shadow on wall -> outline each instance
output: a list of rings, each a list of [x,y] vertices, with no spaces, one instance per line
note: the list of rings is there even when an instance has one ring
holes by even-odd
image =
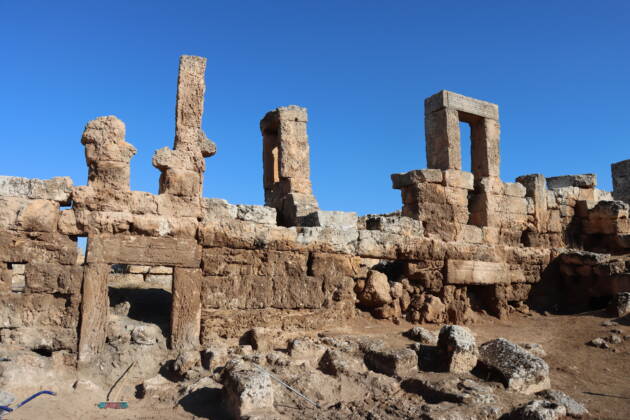
[[[144,289],[136,288],[120,288],[109,286],[109,294],[110,306],[113,307],[125,301],[129,302],[130,308],[128,315],[129,318],[142,322],[155,324],[161,329],[163,336],[170,337],[170,317],[172,301],[172,294],[165,290],[156,288],[148,288]]]

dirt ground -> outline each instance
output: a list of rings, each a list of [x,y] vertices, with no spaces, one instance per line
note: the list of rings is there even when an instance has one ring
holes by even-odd
[[[602,322],[609,320],[601,310],[577,315],[568,315],[514,314],[507,321],[483,316],[474,324],[469,326],[476,336],[478,344],[499,337],[504,337],[516,343],[540,343],[548,354],[545,358],[550,367],[552,388],[563,391],[587,407],[594,419],[630,419],[630,321],[622,320],[616,326],[603,326]],[[227,417],[221,406],[221,391],[217,388],[204,388],[183,397],[175,404],[160,403],[147,398],[130,400],[128,410],[97,409],[96,404],[105,399],[106,391],[73,390],[69,384],[55,388],[57,396],[41,396],[7,416],[7,419],[163,419],[222,419]],[[383,339],[393,346],[403,346],[413,343],[401,334],[413,325],[405,323],[395,325],[387,321],[378,321],[362,314],[345,326],[326,332],[330,334],[346,334],[370,336]],[[613,345],[607,350],[585,344],[594,338],[609,336],[613,329],[621,330],[621,336],[629,336],[623,343]],[[38,389],[4,389],[22,399]],[[303,411],[303,418],[325,418],[315,409]],[[427,329],[438,332],[439,325],[424,325]],[[336,401],[324,401],[323,405],[331,406]]]

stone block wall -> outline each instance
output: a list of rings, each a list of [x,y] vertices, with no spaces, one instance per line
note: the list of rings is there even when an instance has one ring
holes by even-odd
[[[46,180],[1,176],[0,184],[0,342],[5,345],[22,346],[36,351],[76,353],[78,336],[79,306],[81,294],[82,268],[77,264],[78,254],[76,238],[61,233],[61,207],[70,203],[72,184],[70,178],[57,178]]]
[[[201,128],[205,87],[203,58],[185,56],[180,60],[174,145],[154,152],[153,165],[161,172],[159,195],[129,189],[130,163],[137,150],[125,139],[125,123],[111,115],[88,122],[81,138],[86,154],[88,185],[73,187],[69,177],[44,180],[0,176],[0,343],[67,354],[81,366],[89,365],[103,349],[110,314],[108,286],[158,287],[172,292],[169,346],[176,350],[196,349],[211,342],[215,335],[238,336],[251,327],[318,328],[338,324],[364,309],[379,318],[417,322],[468,323],[484,312],[501,318],[515,311],[527,311],[527,303],[551,305],[562,300],[557,290],[572,289],[568,303],[578,305],[629,287],[626,259],[630,249],[629,205],[596,188],[594,175],[554,177],[527,175],[510,184],[499,179],[499,126],[497,105],[442,90],[424,102],[428,168],[392,175],[393,187],[402,191],[402,209],[397,213],[357,217],[357,213],[320,210],[311,188],[306,109],[294,106],[277,108],[262,119],[265,206],[233,205],[224,200],[201,197],[206,158],[217,152]],[[459,121],[472,125],[472,171],[462,172]],[[89,239],[85,258],[77,252],[77,236]],[[617,169],[616,198],[624,191],[622,174]],[[567,247],[586,249],[595,253],[577,254]]]

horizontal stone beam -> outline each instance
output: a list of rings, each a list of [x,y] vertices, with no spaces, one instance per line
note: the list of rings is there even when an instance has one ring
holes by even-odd
[[[88,238],[87,263],[154,265],[195,268],[200,267],[201,257],[201,248],[195,239],[177,238],[136,236],[124,235],[99,235]]]
[[[65,205],[69,202],[73,184],[70,177],[57,177],[47,180],[9,176],[0,176],[0,196],[11,197],[20,197],[32,199],[41,199],[55,201]]]
[[[476,99],[452,92],[443,90],[425,100],[425,115],[427,115],[444,108],[452,109],[464,113],[495,120],[499,120],[498,105],[488,102]]]
[[[508,267],[503,263],[478,261],[460,260],[448,260],[447,265],[447,276],[446,280],[447,284],[468,285],[479,285],[506,284],[510,283],[510,279]]]

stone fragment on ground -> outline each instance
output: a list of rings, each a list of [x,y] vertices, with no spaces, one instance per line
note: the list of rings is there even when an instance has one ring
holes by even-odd
[[[288,348],[289,353],[292,359],[309,363],[312,366],[316,366],[323,355],[326,351],[326,347],[313,341],[311,338],[297,338],[289,341]]]
[[[418,363],[417,353],[411,349],[406,348],[398,349],[375,348],[366,352],[364,360],[367,367],[371,370],[391,376],[400,377],[405,377],[417,371]]]
[[[455,373],[464,373],[469,372],[476,366],[478,357],[478,352],[474,336],[468,328],[455,325],[448,325],[441,328],[438,340],[438,347],[447,371]]]
[[[218,367],[223,365],[227,362],[228,358],[228,347],[221,343],[213,343],[207,348],[202,351],[201,356],[201,362],[203,367],[208,370],[212,371]]]
[[[200,353],[197,351],[185,351],[178,354],[178,355],[173,363],[173,371],[177,374],[181,376],[189,379],[196,378],[200,375],[196,368],[200,366],[201,362]]]
[[[173,393],[173,383],[161,375],[157,375],[153,377],[148,379],[147,379],[142,383],[141,387],[141,391],[145,398],[146,397],[162,401],[169,399],[171,394]]]
[[[606,339],[609,343],[614,344],[620,344],[624,341],[622,337],[620,335],[614,334],[610,334]]]
[[[328,349],[321,358],[319,364],[319,369],[326,374],[334,376],[347,375],[359,372],[365,372],[366,368],[363,361],[339,350]]]
[[[547,400],[537,399],[539,400],[534,400],[518,408],[511,413],[510,419],[517,420],[559,420],[565,417],[567,413],[564,406]]]
[[[151,324],[134,327],[131,333],[131,340],[134,344],[145,345],[152,345],[157,343],[159,338],[163,336],[160,329],[157,325]]]
[[[441,375],[438,377],[427,377],[424,375],[414,375],[416,376],[404,380],[400,386],[408,392],[413,392],[421,395],[424,400],[431,404],[437,404],[443,402],[447,402],[471,404],[490,404],[496,402],[493,389],[489,386],[481,384],[471,379],[463,379],[456,377],[445,377]]]
[[[535,356],[542,358],[545,358],[547,355],[546,351],[544,350],[543,346],[537,343],[522,343],[518,345],[520,346]]]
[[[269,365],[274,366],[287,366],[291,365],[291,361],[289,357],[284,353],[279,351],[272,351],[266,355],[266,361]]]
[[[605,349],[609,348],[609,346],[605,339],[601,338],[602,337],[599,337],[595,338],[587,343],[591,346],[599,348]]]
[[[415,326],[403,334],[408,338],[418,342],[422,344],[433,345],[433,346],[437,345],[438,341],[438,337],[432,332],[422,327]]]
[[[128,316],[131,306],[131,305],[127,300],[116,305],[112,308],[112,313],[119,316]]]
[[[270,375],[250,363],[237,359],[233,359],[227,363],[222,377],[223,389],[225,396],[226,407],[233,417],[238,419],[245,418],[251,418],[255,416],[262,418],[266,416],[276,416],[277,414],[274,408],[274,394]]]
[[[517,345],[503,338],[499,338],[485,343],[479,347],[479,360],[487,367],[497,372],[502,378],[507,389],[521,393],[530,394],[550,388],[549,367],[545,361]]]
[[[581,418],[588,415],[589,411],[581,404],[563,392],[556,390],[549,389],[535,394],[539,397],[565,407],[567,415],[574,418]]]

